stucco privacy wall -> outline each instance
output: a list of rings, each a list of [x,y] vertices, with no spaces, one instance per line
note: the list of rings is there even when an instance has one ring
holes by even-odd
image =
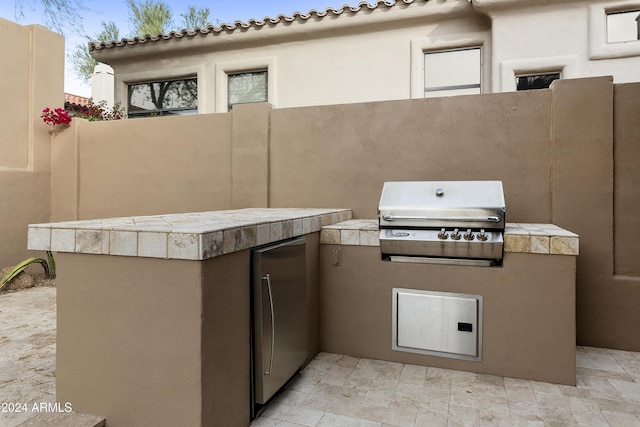
[[[503,180],[508,206],[507,221],[547,223],[551,214],[550,196],[551,174],[550,111],[551,91],[533,91],[518,94],[488,94],[480,96],[441,98],[273,110],[271,124],[271,171],[270,199],[272,207],[329,205],[348,206],[357,218],[376,218],[380,192],[385,181],[400,180],[461,180],[470,179]]]
[[[64,220],[229,209],[231,205],[231,114],[221,114],[99,122],[77,121],[78,139],[75,145],[73,140],[56,145],[54,155],[57,160],[66,164],[63,168],[56,165],[53,181],[55,221]],[[73,164],[77,164],[77,177],[73,173]],[[74,187],[78,197],[77,201],[73,198]]]
[[[47,132],[48,128],[40,119],[42,108],[63,106],[64,39],[60,35],[53,33],[38,25],[22,26],[0,18],[0,77],[0,97],[3,101],[0,105],[0,233],[0,268],[17,263],[31,255],[26,249],[26,224],[50,220],[50,157],[51,137]]]
[[[272,109],[266,104],[236,106],[233,113],[184,117],[142,119],[105,123],[78,123],[77,198],[68,192],[65,200],[75,200],[77,219],[242,207],[349,207],[357,218],[375,218],[382,182],[390,180],[498,179],[504,182],[508,222],[552,222],[581,235],[581,253],[577,260],[578,276],[577,290],[578,342],[582,344],[639,350],[640,346],[640,313],[635,306],[640,299],[640,277],[637,208],[639,196],[636,176],[640,166],[637,115],[640,84],[613,85],[611,77],[556,81],[550,90],[459,97],[281,109]],[[54,187],[54,200],[61,201],[72,186]],[[57,149],[67,143],[59,137],[54,142]],[[57,182],[59,171],[54,169],[52,181]]]

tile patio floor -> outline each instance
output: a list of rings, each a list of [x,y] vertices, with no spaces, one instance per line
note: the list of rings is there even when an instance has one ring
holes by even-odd
[[[283,394],[252,423],[250,427],[347,426],[361,427],[394,426],[614,426],[626,427],[640,426],[640,353],[577,346],[577,386],[575,387],[412,365],[321,353],[302,372]]]
[[[281,427],[400,426],[601,426],[640,427],[640,353],[587,347],[577,347],[577,387],[562,386],[553,384],[351,357],[326,353],[319,354],[277,400],[253,423],[251,427],[277,426]],[[18,292],[0,295],[0,401],[55,402],[55,288],[35,288]],[[0,426],[13,427],[31,417],[29,413],[0,413]]]

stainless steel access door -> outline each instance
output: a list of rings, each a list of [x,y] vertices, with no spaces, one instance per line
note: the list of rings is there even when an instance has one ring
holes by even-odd
[[[295,239],[252,251],[253,325],[253,393],[254,403],[265,404],[301,367],[307,356],[306,272],[306,251],[304,237]]]
[[[483,297],[479,295],[474,295],[407,289],[394,288],[392,296],[393,301],[392,314],[392,350],[403,351],[446,357],[477,361],[482,361],[482,307]]]

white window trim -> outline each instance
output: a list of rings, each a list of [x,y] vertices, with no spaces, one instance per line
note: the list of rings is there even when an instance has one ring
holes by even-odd
[[[197,80],[198,107],[197,110],[199,115],[206,111],[205,98],[204,66],[198,66],[196,67],[190,67],[172,68],[169,70],[156,70],[132,73],[128,73],[120,75],[116,72],[115,90],[116,88],[115,102],[120,102],[122,106],[128,110],[128,85],[156,81],[164,81],[181,79],[195,76]]]
[[[456,50],[472,48],[481,48],[481,93],[486,93],[490,91],[490,78],[491,72],[489,68],[491,51],[489,47],[488,38],[483,37],[479,37],[477,33],[472,34],[462,34],[456,35],[456,40],[445,40],[433,38],[413,39],[410,43],[411,54],[410,77],[410,95],[411,99],[415,99],[424,98],[425,94],[424,63],[424,57],[425,53],[442,51],[447,50]]]
[[[554,57],[514,60],[504,61],[500,62],[500,92],[512,92],[517,90],[516,81],[516,76],[554,72],[560,72],[562,79],[566,79],[579,77],[578,70],[578,56],[563,56],[559,57]]]
[[[267,89],[268,103],[274,106],[277,104],[277,89],[276,85],[277,65],[276,57],[268,57],[266,58],[259,58],[237,61],[231,61],[216,64],[215,78],[216,90],[216,99],[215,104],[216,108],[215,112],[228,112],[228,75],[238,73],[265,70],[267,71]]]
[[[640,40],[614,43],[607,43],[607,14],[609,13],[629,10],[640,9],[640,1],[620,1],[618,2],[599,4],[589,6],[589,59],[593,60],[617,58],[640,56]]]

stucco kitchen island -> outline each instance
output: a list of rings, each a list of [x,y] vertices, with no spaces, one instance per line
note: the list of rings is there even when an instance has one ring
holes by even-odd
[[[307,289],[309,358],[319,352],[319,232],[322,227],[351,218],[351,211],[339,209],[241,209],[239,210],[81,221],[29,225],[28,249],[54,251],[58,265],[57,304],[56,399],[73,404],[73,410],[104,416],[111,427],[141,425],[210,425],[243,426],[249,424],[250,354],[250,254],[252,247],[303,235],[307,238]]]
[[[321,287],[321,351],[352,356],[516,378],[571,385],[576,383],[576,259],[579,253],[579,236],[552,224],[529,224],[507,223],[504,235],[504,258],[502,266],[493,267],[395,262],[382,260],[378,239],[378,220],[355,219],[324,227],[321,236]],[[401,287],[406,294],[425,292],[472,296],[482,299],[477,315],[478,327],[473,329],[478,337],[479,360],[452,358],[453,354],[432,355],[417,348],[392,349],[394,320],[400,318],[400,307],[393,299],[393,290]],[[420,324],[437,336],[436,319],[421,320],[405,326],[405,333],[418,336],[420,332],[408,328]],[[436,310],[437,306],[422,303],[420,307],[425,311]],[[455,330],[458,314],[453,311],[450,325]],[[436,317],[449,318],[446,311]],[[472,332],[458,329],[462,335]]]

